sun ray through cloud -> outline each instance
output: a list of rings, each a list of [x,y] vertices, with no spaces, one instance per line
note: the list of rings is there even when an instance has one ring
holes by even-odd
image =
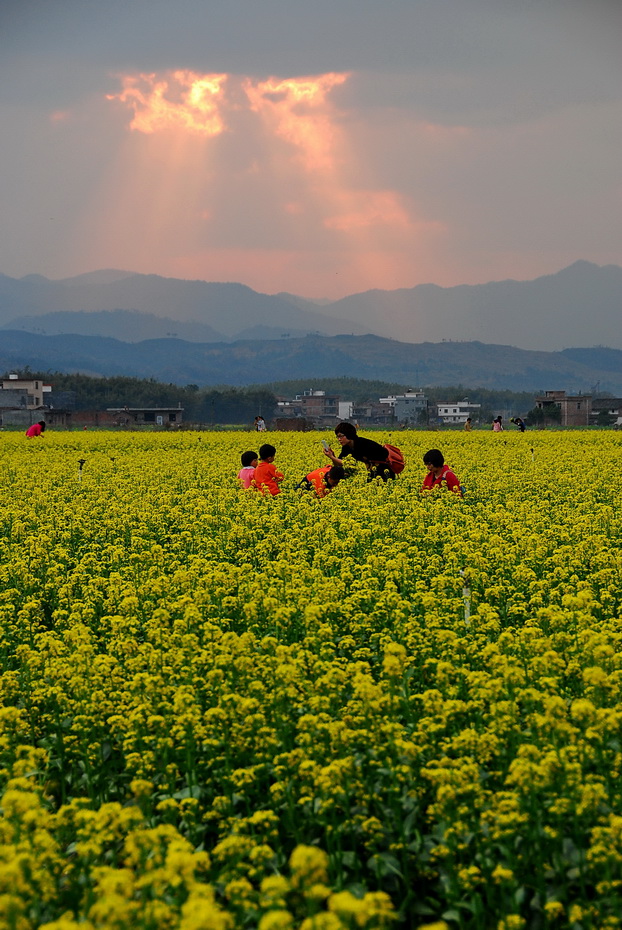
[[[420,241],[431,227],[417,218],[415,206],[396,190],[374,184],[373,173],[352,170],[365,161],[334,94],[352,78],[349,72],[265,79],[178,69],[169,72],[120,75],[121,91],[106,97],[131,113],[124,145],[100,205],[100,235],[92,243],[93,254],[106,243],[106,230],[116,227],[118,250],[141,255],[146,268],[151,254],[166,255],[167,267],[194,277],[213,275],[220,259],[224,274],[253,286],[276,291],[285,279],[296,278],[296,268],[308,267],[305,277],[318,297],[328,284],[338,291],[359,282],[365,288],[403,283]],[[246,222],[249,203],[262,203],[262,224]]]
[[[417,235],[421,225],[412,221],[407,205],[395,190],[355,189],[348,182],[348,168],[357,162],[357,156],[349,139],[339,124],[339,113],[329,99],[330,92],[350,79],[350,73],[330,73],[313,77],[290,78],[283,80],[272,78],[262,82],[246,81],[244,86],[252,109],[260,114],[276,135],[286,140],[294,148],[307,179],[309,195],[320,206],[322,227],[331,234],[335,252],[341,254],[340,264],[348,266],[348,273],[370,282],[404,278],[403,259],[410,250],[410,240]],[[305,210],[298,202],[285,206],[289,213],[303,215]],[[396,252],[389,248],[387,233],[394,246],[399,241],[403,247]]]
[[[193,239],[206,214],[199,207],[201,192],[212,173],[209,143],[227,130],[222,105],[227,76],[222,74],[200,74],[186,70],[177,70],[163,75],[149,74],[125,75],[121,77],[122,89],[119,93],[106,95],[109,101],[118,101],[133,114],[127,127],[131,133],[123,135],[114,161],[110,164],[107,175],[77,227],[75,247],[87,261],[101,263],[103,256],[107,256],[107,264],[123,265],[125,254],[132,256],[126,260],[137,270],[150,271],[155,254],[163,260],[165,248],[171,257]]]

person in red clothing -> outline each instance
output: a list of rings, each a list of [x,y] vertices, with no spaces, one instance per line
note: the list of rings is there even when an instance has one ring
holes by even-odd
[[[279,485],[283,481],[284,475],[278,471],[273,464],[276,454],[276,448],[270,444],[263,444],[259,450],[259,463],[255,469],[254,479],[257,490],[264,494],[267,492],[273,496],[275,496],[280,493],[280,489]]]
[[[319,498],[325,497],[345,476],[344,467],[339,465],[334,465],[330,466],[322,466],[307,474],[303,480],[297,485],[296,489],[313,490]]]
[[[46,425],[45,421],[40,421],[32,425],[28,428],[25,434],[28,437],[34,437],[39,436],[45,431]]]
[[[460,496],[463,496],[463,490],[457,477],[451,469],[445,464],[443,454],[438,449],[432,449],[425,453],[423,457],[423,461],[427,468],[428,472],[423,481],[422,491],[442,487],[447,488]]]

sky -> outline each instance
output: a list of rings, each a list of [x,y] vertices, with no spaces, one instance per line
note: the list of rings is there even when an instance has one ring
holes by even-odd
[[[13,278],[38,273],[55,280],[109,268],[188,279],[240,282],[264,293],[288,292],[315,299],[334,299],[371,289],[409,288],[425,282],[446,286],[549,275],[581,258],[601,265],[622,263],[622,5],[620,0],[44,0],[3,0],[0,16],[0,272]]]

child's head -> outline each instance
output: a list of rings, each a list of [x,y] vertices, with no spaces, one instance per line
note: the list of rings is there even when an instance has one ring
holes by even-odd
[[[241,454],[241,463],[243,467],[247,467],[256,466],[258,457],[256,452],[252,451],[247,451]]]
[[[325,478],[326,484],[330,487],[335,487],[345,476],[344,468],[340,465],[333,465],[326,474]]]
[[[423,462],[426,466],[430,466],[432,468],[441,468],[444,464],[444,457],[441,451],[437,449],[431,449],[423,455]]]
[[[265,461],[271,461],[275,457],[276,453],[276,448],[272,445],[268,443],[264,443],[259,449],[259,456],[260,460]]]

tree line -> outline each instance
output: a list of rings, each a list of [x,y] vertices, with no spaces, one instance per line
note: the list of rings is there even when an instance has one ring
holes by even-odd
[[[170,407],[183,407],[185,421],[210,424],[252,424],[255,416],[260,414],[267,418],[272,417],[275,412],[277,400],[273,392],[262,387],[238,388],[228,386],[201,388],[195,384],[189,384],[183,387],[172,383],[166,384],[155,380],[118,376],[107,378],[57,372],[39,372],[26,369],[19,372],[21,378],[42,380],[52,386],[50,403],[55,407],[76,410],[105,410],[112,407],[138,407],[147,408]]]

